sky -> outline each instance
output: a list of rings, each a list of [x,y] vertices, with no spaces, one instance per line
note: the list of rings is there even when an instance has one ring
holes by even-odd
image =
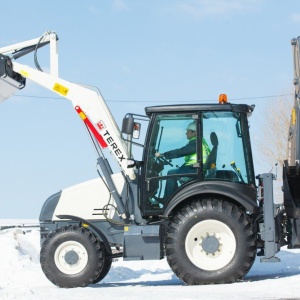
[[[119,126],[124,115],[129,112],[143,114],[145,106],[176,103],[208,103],[217,102],[219,94],[226,93],[232,103],[256,104],[256,108],[250,120],[253,140],[257,139],[257,134],[261,129],[257,125],[264,113],[259,109],[264,101],[271,101],[279,95],[291,95],[293,90],[292,54],[290,40],[300,35],[300,2],[290,0],[282,1],[260,0],[157,0],[147,1],[143,0],[35,1],[31,0],[23,1],[18,0],[5,3],[5,12],[0,15],[1,26],[0,47],[39,37],[47,30],[54,30],[59,36],[59,76],[69,81],[95,86],[99,88]],[[0,104],[0,218],[38,218],[41,207],[48,197],[66,187],[97,177],[95,153],[84,128],[70,102],[28,81],[26,88]],[[254,148],[255,172],[269,172],[270,166],[266,164]],[[42,68],[47,72],[48,64],[48,48],[38,51],[38,59]],[[29,56],[19,62],[34,66],[33,57]]]

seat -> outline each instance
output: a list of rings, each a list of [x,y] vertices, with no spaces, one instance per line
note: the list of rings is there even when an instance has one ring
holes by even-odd
[[[215,132],[211,132],[210,137],[211,143],[213,146],[210,153],[207,158],[205,165],[205,170],[209,170],[209,169],[217,167],[216,166],[217,155],[218,147],[218,138]]]

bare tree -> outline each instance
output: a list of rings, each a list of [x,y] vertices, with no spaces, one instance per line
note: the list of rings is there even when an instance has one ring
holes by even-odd
[[[287,159],[288,132],[294,99],[292,92],[290,95],[278,96],[278,98],[274,98],[269,100],[265,100],[260,106],[260,113],[259,124],[261,139],[258,146],[256,144],[256,149],[263,158],[266,163],[271,166],[271,171],[273,173],[278,172],[277,179],[274,183],[274,192],[275,202],[282,202],[282,197],[283,197],[281,189],[282,185],[282,173],[283,161]],[[276,170],[274,170],[274,165],[277,165]]]
[[[286,153],[287,149],[288,133],[294,97],[290,96],[280,96],[277,98],[272,100],[268,100],[262,105],[265,112],[262,119],[263,127],[262,133],[264,142],[260,145],[262,154],[268,161],[273,162],[275,161],[282,165],[284,160],[288,158]]]

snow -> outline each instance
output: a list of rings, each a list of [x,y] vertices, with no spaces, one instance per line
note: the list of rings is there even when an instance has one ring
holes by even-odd
[[[232,284],[220,285],[188,286],[180,281],[173,273],[169,267],[166,260],[154,261],[139,261],[131,262],[119,260],[114,262],[109,273],[100,283],[83,288],[63,289],[56,287],[44,276],[39,263],[39,253],[40,249],[39,230],[33,227],[24,229],[18,228],[0,230],[0,255],[2,259],[0,265],[0,299],[45,299],[49,300],[72,299],[128,299],[132,300],[141,299],[145,300],[162,299],[229,299],[300,299],[299,291],[300,277],[300,250],[289,250],[284,248],[277,255],[282,261],[277,263],[261,263],[258,256],[251,270],[241,282]],[[15,224],[37,224],[35,220],[26,221],[20,220],[0,220],[0,226]]]

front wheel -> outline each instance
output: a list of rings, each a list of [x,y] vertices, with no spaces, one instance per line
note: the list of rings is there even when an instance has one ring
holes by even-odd
[[[109,252],[108,254],[103,243],[102,242],[100,243],[103,253],[105,254],[101,271],[98,276],[92,283],[95,284],[101,281],[107,275],[110,270],[112,263],[112,258],[109,257]]]
[[[60,228],[50,234],[43,244],[41,250],[40,259],[42,270],[48,279],[57,286],[66,288],[83,287],[101,280],[107,273],[109,269],[104,261],[104,248],[98,238],[90,231],[84,228],[73,225]]]
[[[251,222],[247,215],[237,207],[224,200],[218,199],[202,199],[187,205],[175,214],[168,227],[166,238],[166,251],[168,263],[176,275],[188,285],[206,284],[235,282],[242,278],[250,269],[255,259],[256,253],[256,242]]]

